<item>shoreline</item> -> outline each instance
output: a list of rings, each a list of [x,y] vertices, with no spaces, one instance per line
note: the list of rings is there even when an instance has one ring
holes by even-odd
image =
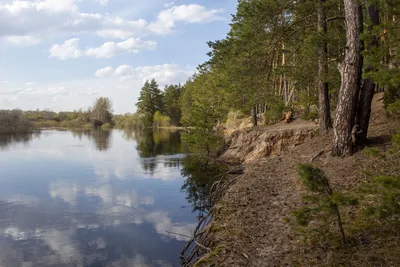
[[[352,258],[356,255],[357,245],[350,253],[347,247],[340,249],[334,248],[335,238],[326,240],[326,247],[308,243],[304,241],[305,236],[299,232],[289,220],[292,211],[298,209],[303,202],[302,197],[308,193],[300,182],[296,168],[297,164],[311,162],[315,166],[322,169],[330,181],[333,188],[339,192],[354,192],[366,181],[361,172],[371,166],[371,159],[362,151],[357,152],[353,156],[344,158],[331,156],[329,152],[333,133],[324,136],[317,136],[299,145],[294,146],[265,158],[254,158],[244,164],[245,169],[244,173],[233,180],[227,179],[228,186],[222,185],[223,191],[219,200],[213,204],[210,210],[210,218],[205,226],[202,220],[197,230],[198,239],[194,243],[198,246],[186,248],[186,266],[216,266],[220,267],[241,266],[308,266],[312,263],[318,266],[336,266],[343,261],[358,262]],[[369,140],[383,139],[378,147],[385,149],[390,141],[390,137],[395,131],[387,121],[383,107],[383,103],[374,100],[375,105],[370,128]],[[367,261],[369,253],[376,250],[373,244],[366,248],[366,253],[358,256],[360,261]],[[350,221],[354,220],[351,209],[343,213],[345,220]],[[200,254],[195,260],[190,258],[194,251]],[[347,225],[345,230],[350,231],[354,229]],[[258,143],[251,144],[257,148]],[[326,262],[327,257],[330,261]]]

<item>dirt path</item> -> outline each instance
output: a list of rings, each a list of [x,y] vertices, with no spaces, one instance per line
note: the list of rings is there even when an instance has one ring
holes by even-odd
[[[301,197],[304,193],[299,181],[295,166],[299,163],[309,162],[319,152],[324,151],[322,155],[315,159],[313,163],[323,169],[335,189],[346,190],[358,185],[362,179],[358,174],[365,161],[363,152],[348,158],[331,157],[329,153],[332,136],[316,137],[310,141],[271,158],[256,160],[246,166],[245,174],[239,177],[236,183],[227,191],[220,204],[216,207],[217,211],[214,223],[214,244],[218,251],[212,261],[215,266],[291,266],[298,256],[303,257],[308,251],[300,251],[298,237],[291,227],[285,222],[285,217],[301,203]],[[391,131],[385,122],[383,106],[380,93],[374,99],[370,130],[371,145],[387,141],[387,136]],[[286,126],[277,125],[276,130]]]

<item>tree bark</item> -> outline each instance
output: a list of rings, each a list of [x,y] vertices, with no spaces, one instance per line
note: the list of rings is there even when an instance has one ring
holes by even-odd
[[[257,126],[258,122],[257,124],[258,120],[257,115],[256,104],[253,108],[253,125],[256,126]]]
[[[321,135],[326,134],[332,126],[330,111],[329,88],[326,79],[328,72],[328,60],[327,55],[328,51],[326,39],[327,29],[327,25],[325,7],[325,0],[318,0],[318,33],[319,37],[318,54],[318,73],[319,105],[319,130]]]
[[[359,126],[359,132],[357,140],[357,145],[362,145],[366,142],[367,138],[370,118],[371,110],[371,105],[375,90],[376,84],[369,78],[364,79],[360,94],[358,111],[357,118],[357,123]],[[371,39],[368,45],[367,49],[370,50],[379,47],[379,41],[377,36],[373,34],[373,28],[379,25],[379,11],[375,3],[367,1],[368,6],[367,8],[368,14],[370,18],[371,24],[368,29],[369,34]],[[373,71],[374,69],[373,65],[368,65],[365,70],[366,73]]]
[[[344,4],[346,23],[346,40],[347,38],[346,51],[344,61],[342,65],[342,79],[338,103],[336,112],[334,130],[334,137],[332,149],[332,154],[340,156],[349,155],[353,153],[354,145],[352,138],[352,131],[357,128],[355,124],[360,87],[360,62],[361,58],[360,41],[360,20],[359,5],[357,0],[344,0]]]

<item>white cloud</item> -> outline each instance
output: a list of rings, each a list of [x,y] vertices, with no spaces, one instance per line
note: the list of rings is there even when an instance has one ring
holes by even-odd
[[[109,42],[105,43],[99,47],[93,48],[89,48],[85,51],[87,56],[91,56],[97,58],[110,58],[117,55],[124,53],[138,53],[140,49],[146,49],[151,50],[156,48],[157,44],[155,41],[144,41],[139,38],[130,38],[126,40],[118,43],[113,42]]]
[[[115,71],[116,76],[121,77],[119,78],[123,81],[132,78],[134,75],[134,68],[133,70],[132,66],[126,65],[120,65]]]
[[[209,22],[221,19],[218,15],[223,11],[219,9],[209,9],[199,4],[183,5],[177,6],[172,2],[165,5],[166,9],[159,12],[156,19],[151,22],[144,19],[134,19],[132,20],[108,14],[88,13],[81,12],[78,5],[81,0],[38,0],[36,1],[13,1],[7,4],[0,1],[0,37],[6,38],[10,43],[15,44],[33,45],[43,40],[54,37],[69,36],[76,34],[88,33],[97,35],[104,38],[109,38],[126,39],[133,36],[138,37],[145,36],[150,33],[157,34],[164,34],[173,32],[177,22],[190,23],[202,23]],[[92,0],[102,5],[106,5],[108,0]]]
[[[8,42],[21,46],[27,46],[34,45],[40,43],[40,39],[37,38],[32,36],[8,36],[5,38]]]
[[[78,37],[73,39],[67,40],[62,44],[54,44],[50,49],[50,56],[63,60],[74,58],[78,58],[84,56],[99,58],[109,58],[125,53],[138,53],[140,49],[146,49],[151,50],[156,48],[157,44],[155,41],[142,40],[139,38],[130,38],[124,41],[116,43],[114,42],[107,42],[100,46],[92,48],[88,48],[83,52],[79,47],[79,41]]]
[[[96,71],[95,76],[102,78],[112,76],[116,76],[122,81],[135,78],[139,79],[142,81],[149,80],[153,78],[157,80],[160,84],[171,83],[176,83],[185,81],[189,77],[193,74],[193,69],[181,69],[178,65],[174,64],[162,64],[164,65],[145,66],[134,68],[129,65],[122,65],[114,70],[110,67],[103,68]]]
[[[224,11],[220,9],[207,9],[206,7],[196,4],[187,5],[173,6],[169,9],[163,10],[159,13],[155,22],[151,23],[148,27],[149,30],[157,34],[166,34],[171,33],[177,22],[192,23],[204,23],[223,19],[217,15]]]
[[[99,78],[107,76],[113,73],[113,68],[111,67],[107,67],[100,69],[96,71],[95,76],[97,77],[101,77]]]
[[[26,82],[25,84],[29,86],[38,85],[38,82]]]
[[[63,44],[59,45],[60,44],[55,44],[51,47],[50,51],[50,55],[51,57],[55,57],[59,59],[64,60],[72,58],[77,58],[81,57],[84,53],[80,50],[78,46],[79,44],[79,39],[77,38],[73,38],[75,39],[70,39],[65,41]]]
[[[94,2],[100,4],[98,5],[103,5],[103,6],[108,4],[108,0],[93,0]]]

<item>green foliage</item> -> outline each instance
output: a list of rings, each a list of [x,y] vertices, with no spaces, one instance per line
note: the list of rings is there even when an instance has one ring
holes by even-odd
[[[382,219],[387,218],[393,216],[400,216],[400,177],[386,176],[379,176],[372,179],[371,183],[366,186],[363,190],[363,192],[370,194],[370,203],[373,203],[373,205],[367,206],[365,210],[368,216],[376,216]]]
[[[100,127],[104,130],[108,130],[112,128],[112,125],[110,123],[106,123],[104,124]]]
[[[157,110],[158,111],[163,112],[164,106],[164,96],[157,83],[155,79],[152,79],[149,83],[148,79],[143,86],[141,90],[139,99],[136,105],[138,109],[138,113],[145,114],[146,120],[146,125],[152,125],[153,121],[153,117]]]
[[[110,99],[106,97],[99,97],[95,102],[95,103],[92,109],[91,115],[92,119],[99,122],[100,126],[107,123],[110,124],[112,123],[112,116],[113,118],[112,109],[112,104]]]
[[[153,122],[153,126],[157,128],[168,127],[170,126],[170,122],[171,120],[168,116],[162,115],[160,111],[157,111],[154,115]]]
[[[400,215],[400,174],[398,169],[400,165],[400,158],[399,154],[400,150],[400,134],[392,135],[392,149],[387,151],[384,160],[384,170],[372,175],[371,181],[363,186],[361,190],[366,199],[365,211],[367,215],[379,218],[380,219],[385,219],[398,218]]]
[[[32,124],[25,118],[24,117],[22,112],[18,110],[0,110],[0,134],[7,134],[26,133],[31,132],[33,129]]]
[[[123,129],[137,129],[145,127],[145,114],[135,113],[133,114],[128,114],[115,116],[114,119],[116,128]]]
[[[164,94],[164,114],[169,117],[170,117],[171,121],[172,124],[176,126],[180,125],[181,117],[181,112],[180,101],[183,90],[183,88],[180,84],[178,85],[172,85],[166,86]]]
[[[311,110],[312,107],[316,105],[317,105],[317,95],[315,92],[311,93],[307,91],[303,91],[305,92],[301,92],[299,96],[299,103],[300,107],[304,108],[304,111],[302,115],[302,118],[306,120],[314,120],[318,118],[318,113],[314,111]]]
[[[358,200],[350,196],[337,192],[333,192],[330,186],[329,182],[324,173],[321,169],[313,167],[313,164],[299,164],[297,168],[300,179],[304,186],[310,191],[315,194],[303,196],[304,205],[299,209],[292,211],[292,214],[296,220],[296,221],[299,226],[306,227],[310,222],[314,222],[314,224],[321,224],[326,227],[326,221],[329,221],[333,217],[336,222],[337,222],[342,243],[346,242],[339,209],[340,207],[353,206],[358,204]]]
[[[394,135],[393,135],[391,139],[393,148],[396,150],[400,150],[400,134],[396,134]]]
[[[220,93],[221,88],[219,82],[219,77],[205,70],[201,70],[202,72],[194,77],[192,82],[186,83],[183,97],[184,101],[182,104],[183,112],[182,122],[184,126],[190,127],[187,132],[183,136],[184,141],[188,144],[191,151],[197,153],[203,153],[210,155],[217,150],[218,146],[220,143],[220,139],[214,130],[215,125],[219,122],[224,120],[224,116],[227,112],[223,105],[224,101],[224,95]]]
[[[400,100],[398,100],[388,105],[386,111],[389,118],[400,119]]]
[[[378,157],[380,155],[381,151],[379,149],[371,147],[366,147],[363,149],[363,153],[367,156],[372,157]]]
[[[400,103],[400,85],[398,86],[389,85],[385,90],[384,98],[384,102],[385,108],[388,108],[390,104],[396,103],[394,102]],[[399,105],[400,105],[400,104],[396,104]]]
[[[307,188],[309,190],[312,192],[325,193],[326,189],[329,188],[329,183],[322,170],[318,168],[314,168],[312,164],[299,164],[297,167],[298,173],[302,182]]]
[[[285,107],[285,106],[284,102],[280,99],[276,97],[270,97],[272,98],[268,100],[269,104],[266,111],[265,112],[264,116],[265,120],[265,124],[272,124],[281,121],[282,117],[282,112],[284,111]]]

